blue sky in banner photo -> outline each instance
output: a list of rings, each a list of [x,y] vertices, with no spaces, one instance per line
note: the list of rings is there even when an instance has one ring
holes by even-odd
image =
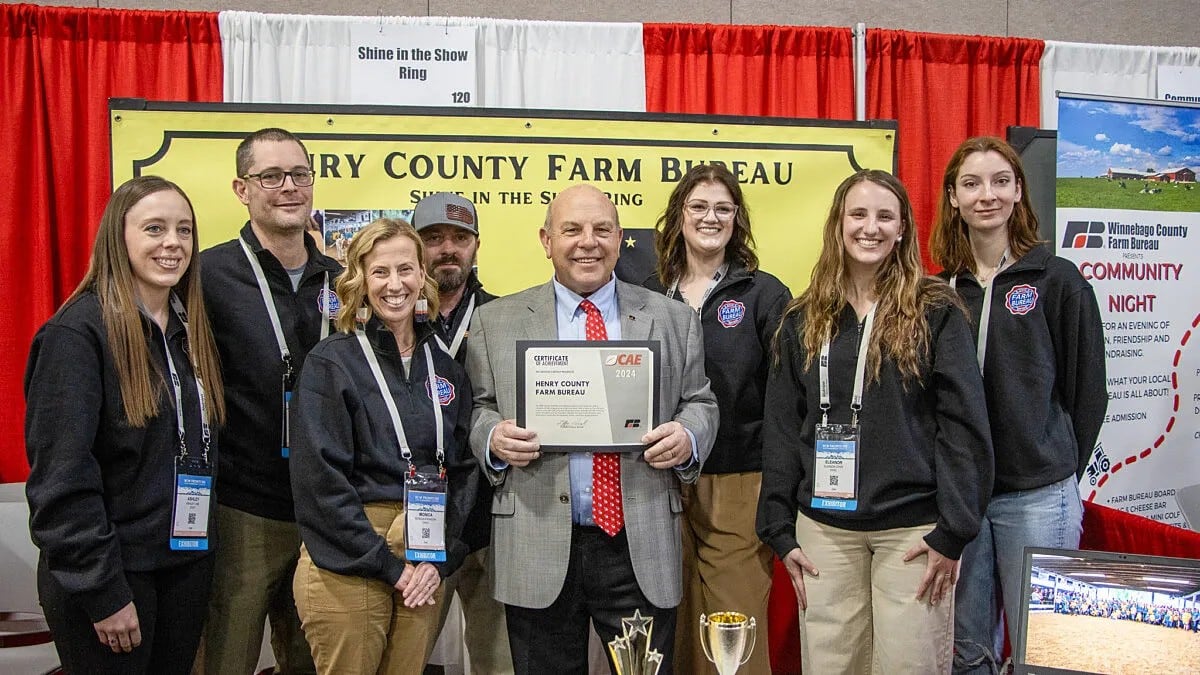
[[[1109,168],[1162,171],[1171,168],[1187,167],[1200,172],[1200,108],[1176,107],[1167,105],[1126,103],[1071,99],[1064,101],[1059,113],[1058,164],[1060,177],[1094,177],[1104,175]]]

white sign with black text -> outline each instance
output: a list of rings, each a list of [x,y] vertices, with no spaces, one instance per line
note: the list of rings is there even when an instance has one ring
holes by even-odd
[[[370,104],[473,107],[477,105],[476,30],[470,27],[443,26],[391,25],[379,24],[351,24],[351,50],[350,82],[351,98],[355,104]]]
[[[1157,72],[1157,84],[1158,98],[1167,101],[1189,103],[1200,103],[1200,67],[1190,66],[1159,66]]]

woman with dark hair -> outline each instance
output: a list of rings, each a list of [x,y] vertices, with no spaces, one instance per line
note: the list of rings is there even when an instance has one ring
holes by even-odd
[[[978,537],[964,550],[956,616],[956,673],[996,673],[1002,643],[995,597],[998,584],[1011,636],[1017,628],[1012,612],[1021,606],[1023,551],[1026,546],[1077,548],[1083,528],[1078,484],[1097,439],[1107,406],[1102,325],[1093,290],[1071,262],[1055,256],[1038,239],[1038,222],[1032,208],[1020,159],[1011,147],[999,138],[981,137],[966,140],[952,156],[944,174],[937,219],[930,241],[931,254],[969,309],[975,333],[978,367],[983,376],[995,455],[995,485]]]
[[[76,290],[34,337],[26,373],[26,445],[31,471],[26,485],[33,542],[39,547],[38,586],[41,603],[64,668],[71,673],[190,673],[206,613],[212,572],[208,530],[216,452],[216,429],[224,419],[223,391],[218,359],[201,295],[197,229],[191,202],[176,184],[150,175],[129,180],[114,191],[102,215],[87,274]]]
[[[707,661],[701,650],[697,614],[734,610],[756,618],[758,633],[767,635],[767,606],[771,585],[772,553],[755,535],[754,521],[762,475],[762,416],[771,340],[791,293],[777,278],[758,269],[748,207],[734,175],[720,164],[694,166],[677,184],[657,225],[658,272],[644,285],[688,304],[699,314],[704,335],[706,371],[719,404],[721,420],[717,438],[696,485],[683,485],[683,593],[676,632],[675,672],[702,672]],[[760,640],[743,670],[749,673],[770,673],[766,640]]]
[[[339,332],[320,342],[308,355],[298,381],[291,476],[298,524],[303,543],[293,585],[299,615],[318,670],[323,673],[421,673],[437,637],[441,581],[458,567],[468,550],[459,535],[473,503],[479,474],[467,445],[473,393],[462,367],[437,345],[436,332],[426,318],[437,314],[438,286],[427,276],[423,242],[407,221],[379,218],[358,233],[348,246],[346,271],[337,280],[337,294],[343,303],[335,321]]]
[[[953,644],[953,593],[959,554],[976,533],[991,488],[992,454],[981,380],[975,366],[967,321],[960,304],[946,283],[924,276],[910,202],[902,183],[885,171],[863,170],[845,179],[836,191],[823,234],[823,246],[808,289],[787,307],[775,344],[775,358],[767,386],[763,449],[763,484],[758,513],[758,533],[785,562],[801,609],[803,671],[812,674],[884,672],[944,673],[950,670]]]

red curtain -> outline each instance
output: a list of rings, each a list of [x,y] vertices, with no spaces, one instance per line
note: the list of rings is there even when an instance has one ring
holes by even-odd
[[[223,72],[219,31],[216,13],[130,11],[3,5],[0,9],[0,113],[0,146],[9,156],[0,168],[0,270],[0,292],[11,308],[0,338],[0,482],[23,481],[28,472],[23,443],[24,402],[21,382],[32,336],[78,283],[86,270],[98,219],[111,189],[108,97],[136,97],[156,100],[221,101]]]
[[[927,248],[929,225],[934,218],[943,169],[956,147],[970,135],[995,135],[1003,138],[1009,125],[1039,126],[1039,62],[1044,49],[1042,40],[949,35],[875,29],[867,32],[867,117],[873,119],[898,119],[898,175],[909,190],[913,202],[925,263],[930,266]]]
[[[853,53],[851,30],[842,28],[665,24],[643,24],[643,35],[646,69],[646,107],[648,112],[714,114],[848,120],[854,118]],[[772,670],[775,675],[799,675],[800,667],[798,610],[791,583],[777,560],[769,609],[768,635],[759,635],[769,643]]]
[[[646,69],[646,107],[648,112],[693,113],[835,119],[853,119],[854,111],[852,35],[848,28],[666,24],[643,24],[643,35]]]
[[[1080,549],[1200,559],[1200,532],[1173,526],[1090,502],[1084,502],[1084,524]]]

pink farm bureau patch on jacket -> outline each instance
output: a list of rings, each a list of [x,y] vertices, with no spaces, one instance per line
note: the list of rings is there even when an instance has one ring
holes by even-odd
[[[717,313],[718,319],[722,326],[729,328],[739,325],[744,318],[746,309],[744,304],[735,300],[726,300],[718,306]]]
[[[1012,288],[1005,296],[1005,304],[1012,315],[1024,315],[1032,311],[1036,306],[1038,297],[1037,288],[1026,284],[1020,284]]]
[[[340,308],[340,300],[336,294],[332,289],[322,289],[317,298],[318,311],[323,315],[329,317],[335,317]]]
[[[440,376],[436,376],[436,384],[438,392],[438,401],[441,406],[446,406],[454,400],[455,396],[455,387],[446,379]],[[425,387],[429,395],[429,384],[427,380]]]

